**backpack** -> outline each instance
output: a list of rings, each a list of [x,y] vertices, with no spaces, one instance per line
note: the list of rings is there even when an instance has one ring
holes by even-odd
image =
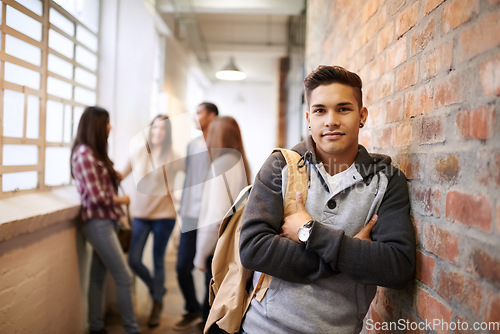
[[[251,284],[254,272],[243,267],[240,259],[239,248],[242,214],[252,186],[250,185],[243,189],[222,222],[219,231],[219,238],[214,253],[212,264],[212,277],[209,288],[209,301],[211,308],[204,330],[204,334],[213,333],[240,333],[242,320],[253,298],[262,301],[272,279],[269,275],[262,273],[257,284],[251,293],[248,293],[248,289]],[[296,213],[296,192],[302,190],[304,204],[307,198],[308,175],[305,169],[300,170],[297,165],[302,156],[293,151],[279,148],[272,152],[281,151],[287,163],[288,171],[288,181],[284,199],[284,217]]]

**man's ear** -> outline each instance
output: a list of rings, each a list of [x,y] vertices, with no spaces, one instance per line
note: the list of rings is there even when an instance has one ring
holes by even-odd
[[[310,125],[310,121],[309,117],[310,117],[309,111],[306,111],[306,120],[308,124],[309,125]]]
[[[368,116],[368,111],[366,107],[362,107],[362,109],[360,111],[360,122],[364,124],[365,124]]]

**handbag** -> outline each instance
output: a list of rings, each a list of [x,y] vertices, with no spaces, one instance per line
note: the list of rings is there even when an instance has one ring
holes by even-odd
[[[132,235],[132,226],[130,214],[129,209],[129,204],[125,205],[122,205],[123,210],[124,208],[125,215],[122,216],[118,222],[118,230],[117,234],[122,249],[124,253],[127,253],[129,249]],[[120,189],[123,193],[123,188],[120,186]]]

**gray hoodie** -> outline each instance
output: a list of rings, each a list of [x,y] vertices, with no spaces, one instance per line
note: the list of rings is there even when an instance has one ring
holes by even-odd
[[[359,146],[354,168],[349,169],[335,189],[328,185],[326,171],[315,153],[315,144],[310,136],[292,149],[303,156],[310,173],[310,184],[305,205],[307,211],[315,221],[306,247],[280,235],[283,218],[283,194],[287,181],[286,163],[280,153],[273,153],[264,164],[257,176],[244,211],[240,245],[240,255],[243,266],[255,271],[254,284],[262,272],[272,275],[274,280],[261,303],[254,299],[243,322],[244,332],[251,333],[354,333],[361,331],[363,319],[376,292],[376,285],[392,288],[402,288],[413,279],[415,270],[415,238],[413,226],[410,219],[410,206],[406,178],[402,172],[391,165],[390,157],[381,155],[369,154],[363,146]],[[375,212],[379,217],[372,231],[372,242],[352,238],[371,218]]]

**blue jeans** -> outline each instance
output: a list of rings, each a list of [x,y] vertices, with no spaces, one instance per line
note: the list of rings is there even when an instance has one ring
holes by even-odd
[[[196,236],[197,230],[195,229],[190,231],[181,233],[178,251],[177,266],[176,264],[178,282],[185,301],[185,310],[190,313],[195,312],[199,312],[201,308],[197,299],[193,276],[192,272],[194,268],[193,260],[194,260],[196,249]],[[197,223],[197,219],[183,218],[183,224],[187,224],[194,227]]]
[[[133,271],[138,275],[148,288],[153,300],[158,302],[162,302],[163,297],[166,292],[164,285],[165,281],[165,273],[164,258],[167,244],[170,236],[175,224],[175,219],[154,219],[154,220],[138,218],[134,218],[132,222],[132,235],[129,252],[129,264]],[[150,270],[142,263],[142,258],[144,246],[151,231],[153,234],[153,253],[154,275],[151,275]]]
[[[132,287],[132,275],[127,265],[116,233],[117,229],[117,221],[110,219],[91,219],[86,221],[82,228],[83,234],[93,247],[93,254],[91,267],[89,288],[88,295],[88,313],[89,329],[95,331],[100,330],[104,328],[104,322],[102,308],[102,301],[103,289],[106,273],[109,270],[114,280],[116,286],[117,300],[125,333],[136,333],[140,331],[136,321],[134,313],[131,295]]]

